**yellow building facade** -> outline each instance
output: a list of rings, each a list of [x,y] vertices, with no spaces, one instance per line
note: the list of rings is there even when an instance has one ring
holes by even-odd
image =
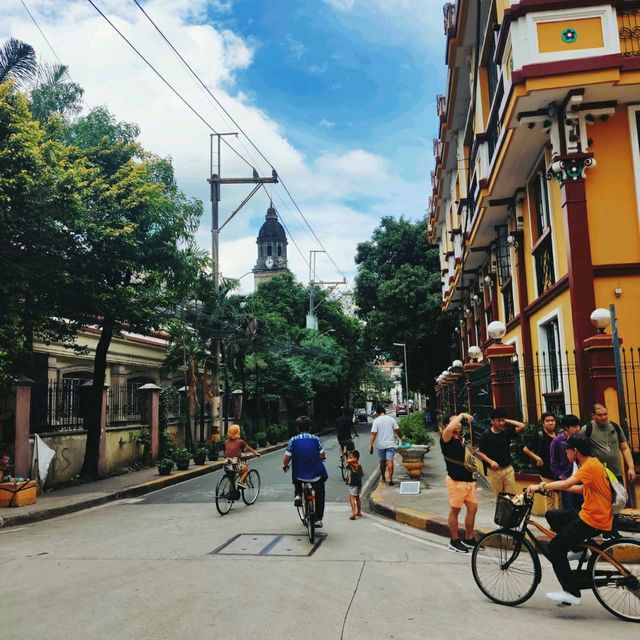
[[[501,344],[512,346],[515,393],[524,420],[535,421],[544,410],[586,416],[592,402],[606,401],[613,420],[626,418],[638,451],[638,413],[640,314],[640,2],[580,0],[460,1],[444,5],[447,76],[446,91],[436,100],[441,129],[434,143],[435,167],[428,210],[428,239],[441,247],[442,307],[459,313],[460,359],[469,363],[469,350],[481,364],[494,341],[486,328],[495,320],[507,326]],[[596,308],[608,309],[614,303],[620,339],[623,403],[619,401],[612,340],[592,340],[596,331],[589,317]]]

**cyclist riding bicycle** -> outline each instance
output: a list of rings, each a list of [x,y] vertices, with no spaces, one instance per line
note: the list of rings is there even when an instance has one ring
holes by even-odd
[[[240,459],[243,454],[248,451],[259,458],[261,454],[254,450],[250,445],[240,438],[240,426],[236,424],[229,426],[227,434],[227,438],[224,443],[224,454],[226,459]],[[249,473],[249,464],[239,462],[239,475],[237,485],[242,488],[246,488],[244,483]]]
[[[566,443],[566,454],[570,462],[576,462],[579,468],[572,476],[564,480],[536,484],[528,486],[528,492],[563,490],[583,494],[584,502],[579,513],[571,509],[554,509],[546,512],[546,518],[550,527],[558,534],[549,542],[549,555],[555,573],[564,591],[546,593],[549,599],[566,604],[580,604],[581,598],[576,578],[572,572],[567,554],[576,544],[605,532],[611,531],[613,523],[612,501],[611,488],[604,465],[596,458],[591,456],[591,444],[584,434],[580,433],[568,437]]]
[[[341,456],[345,454],[345,449],[348,451],[353,449],[353,437],[358,437],[358,433],[356,429],[352,418],[353,414],[349,408],[343,406],[341,409],[341,414],[336,421],[336,433],[338,442],[340,446]]]
[[[315,527],[319,528],[323,526],[322,520],[324,511],[325,499],[325,482],[328,477],[323,461],[326,457],[323,447],[317,436],[310,434],[311,420],[306,416],[300,416],[295,422],[298,433],[289,440],[283,459],[283,467],[285,471],[292,465],[292,481],[294,485],[294,504],[299,507],[302,503],[302,482],[310,482],[315,489],[316,503],[316,518]]]

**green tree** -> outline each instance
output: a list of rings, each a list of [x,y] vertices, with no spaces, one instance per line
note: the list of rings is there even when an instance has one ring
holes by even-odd
[[[70,256],[69,271],[72,289],[83,292],[82,301],[71,300],[65,316],[82,325],[99,325],[100,335],[94,360],[92,399],[88,408],[86,452],[81,473],[84,477],[95,477],[98,471],[99,423],[108,351],[112,338],[126,326],[130,331],[142,332],[161,327],[166,320],[166,312],[180,299],[189,282],[197,277],[201,265],[193,237],[202,209],[201,202],[188,200],[177,187],[170,162],[148,154],[135,141],[139,129],[134,125],[117,122],[105,108],[99,108],[91,112],[69,128],[68,137],[75,156],[87,165],[90,178],[82,212],[74,221],[70,231],[75,240],[74,254]]]
[[[35,51],[32,46],[16,39],[10,37],[0,48],[0,84],[11,77],[18,85],[32,79],[35,75],[37,71],[37,63]]]
[[[69,79],[67,66],[59,64],[41,65],[38,70],[36,81],[30,95],[31,109],[34,118],[42,123],[53,114],[68,117],[77,115],[81,109],[81,99],[84,92],[80,86]]]
[[[401,363],[403,359],[401,348],[394,347],[393,342],[406,342],[410,388],[425,391],[432,387],[434,377],[450,363],[454,326],[452,316],[441,311],[441,292],[440,265],[437,247],[428,245],[425,221],[411,222],[403,218],[384,217],[373,233],[371,240],[358,245],[356,258],[357,270],[355,298],[359,316],[366,321],[365,347],[377,355],[390,356]]]

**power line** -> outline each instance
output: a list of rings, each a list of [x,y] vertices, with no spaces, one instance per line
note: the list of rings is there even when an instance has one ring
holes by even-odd
[[[222,104],[214,95],[198,75],[177,50],[137,0],[132,0],[158,32],[167,44],[183,63],[208,94],[220,107],[233,123],[242,133],[257,152],[267,163],[275,172],[273,165],[260,150],[250,137],[242,128]],[[285,191],[316,240],[329,258],[340,274],[348,281],[345,274],[339,267],[318,237],[283,181],[281,176],[278,176]],[[88,1],[93,4],[92,0]]]
[[[92,0],[87,0],[104,19],[133,50],[176,96],[215,134],[217,134],[216,130],[160,73],[131,42],[96,5]],[[242,160],[251,168],[253,168],[250,162],[229,143],[223,139],[223,142]]]

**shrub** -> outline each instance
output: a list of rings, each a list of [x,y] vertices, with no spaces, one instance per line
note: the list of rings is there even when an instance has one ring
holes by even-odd
[[[266,446],[268,440],[266,431],[260,431],[256,432],[255,437],[257,443],[259,447],[262,447]]]
[[[434,440],[426,430],[424,420],[423,414],[415,411],[414,413],[401,417],[399,422],[400,428],[400,434],[403,440],[408,444],[417,444],[433,446]]]
[[[222,442],[218,441],[210,441],[207,447],[207,451],[208,455],[210,461],[214,461],[218,459],[219,453],[222,449]]]
[[[173,459],[176,463],[176,464],[180,463],[189,462],[191,458],[191,455],[188,449],[180,447],[181,448],[176,448],[175,453],[174,451]]]
[[[267,441],[271,444],[276,444],[284,438],[284,428],[277,424],[272,424],[274,425],[269,425],[266,429],[266,433]]]

